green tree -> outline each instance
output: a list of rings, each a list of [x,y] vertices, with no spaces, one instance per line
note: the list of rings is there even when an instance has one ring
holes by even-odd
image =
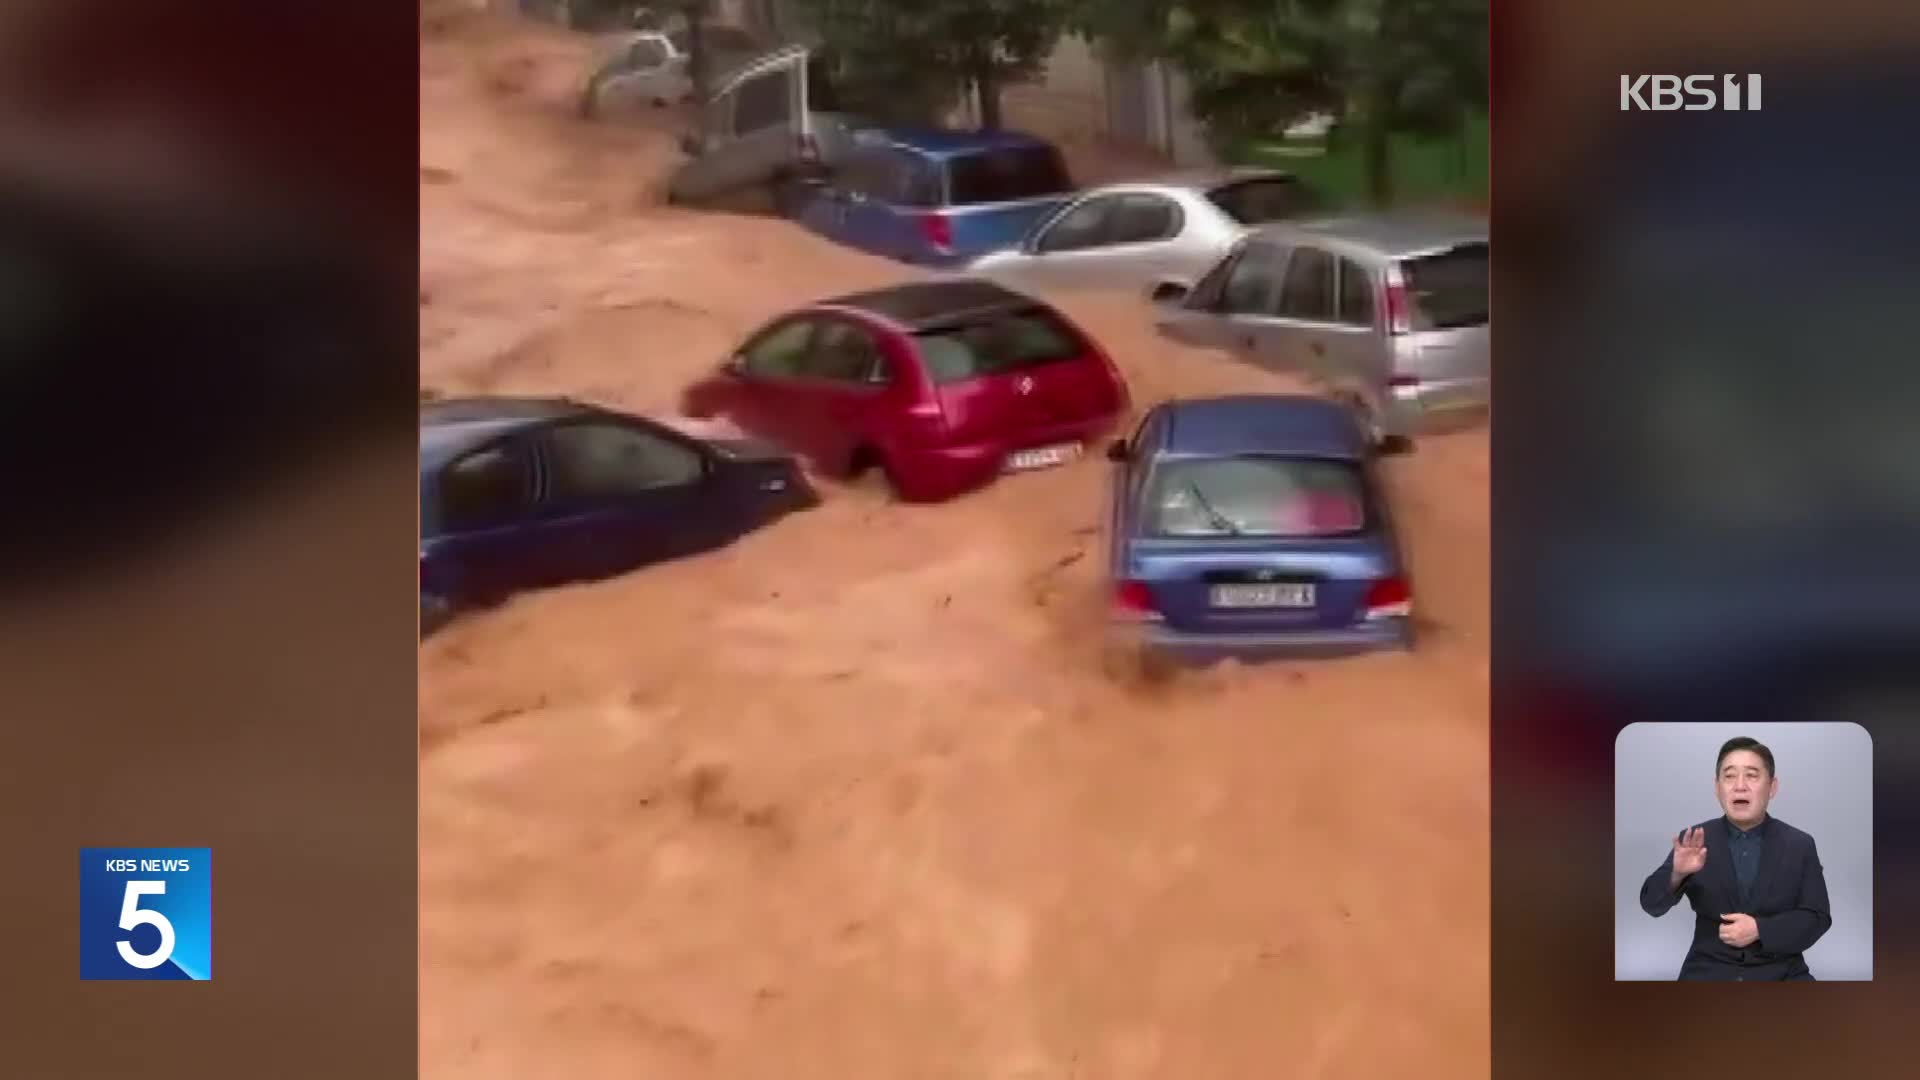
[[[1337,117],[1333,140],[1360,139],[1370,195],[1380,204],[1391,200],[1391,137],[1396,133],[1459,133],[1472,109],[1486,104],[1488,0],[1079,0],[1069,23],[1107,43],[1110,51],[1128,59],[1164,59],[1177,64],[1188,77],[1194,111],[1219,143],[1270,135],[1318,111]]]
[[[969,88],[979,91],[982,127],[992,129],[1001,126],[1001,90],[1006,84],[1039,76],[1066,23],[1075,0],[924,0],[912,5],[896,0],[799,0],[798,6],[836,65],[841,94],[855,110],[883,120],[926,121],[952,107]]]

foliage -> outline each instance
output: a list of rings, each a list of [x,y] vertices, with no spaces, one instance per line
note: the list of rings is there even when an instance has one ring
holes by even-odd
[[[985,126],[997,126],[999,88],[1006,83],[1038,76],[1066,23],[1074,0],[930,0],[912,5],[891,0],[798,0],[798,6],[835,64],[841,96],[857,111],[887,122],[924,122],[950,109],[970,87],[980,87]]]
[[[1100,37],[1122,58],[1164,59],[1177,63],[1188,77],[1194,111],[1221,145],[1278,134],[1293,123],[1320,111],[1337,117],[1333,143],[1356,139],[1364,143],[1375,197],[1387,198],[1390,138],[1394,133],[1459,135],[1469,115],[1486,101],[1488,0],[1078,0],[1070,22],[1076,28]]]

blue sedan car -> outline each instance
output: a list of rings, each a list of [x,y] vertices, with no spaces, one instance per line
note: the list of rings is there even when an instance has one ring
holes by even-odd
[[[462,608],[492,605],[522,590],[613,576],[639,566],[723,546],[744,533],[819,501],[794,459],[783,451],[732,432],[702,432],[692,424],[676,426],[564,399],[471,398],[430,402],[421,407],[419,476],[421,517],[420,588],[422,632],[429,633]]]
[[[1066,204],[1075,190],[1063,157],[1054,146],[1036,137],[1010,131],[984,132],[890,129],[861,131],[832,178],[794,193],[788,213],[806,228],[842,245],[911,264],[940,268],[958,267],[981,254],[1018,245],[1034,226]]]
[[[1113,588],[1113,643],[1154,670],[1185,662],[1412,647],[1412,594],[1366,436],[1351,410],[1333,401],[1298,395],[1241,395],[1161,403],[1145,414],[1132,437],[1108,448],[1114,468],[1109,567]]]

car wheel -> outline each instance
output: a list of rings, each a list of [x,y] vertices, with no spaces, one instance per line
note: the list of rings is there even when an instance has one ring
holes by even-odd
[[[792,176],[782,176],[773,181],[771,199],[776,214],[782,217],[791,219],[798,215],[803,203],[804,182]]]
[[[863,446],[854,451],[842,475],[850,483],[858,484],[877,474],[881,485],[892,498],[902,502],[909,501],[903,490],[897,473],[883,454],[872,448]]]

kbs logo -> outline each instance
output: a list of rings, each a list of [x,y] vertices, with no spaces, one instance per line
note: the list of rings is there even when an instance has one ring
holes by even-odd
[[[80,855],[80,970],[82,980],[211,980],[210,875],[210,848],[82,848]]]
[[[1725,76],[1698,75],[1686,76],[1664,75],[1620,76],[1620,106],[1622,111],[1642,110],[1661,111],[1704,111],[1718,109],[1729,111],[1760,111],[1762,95],[1762,77],[1755,73],[1743,76],[1730,74]],[[1683,104],[1683,95],[1692,102]]]

